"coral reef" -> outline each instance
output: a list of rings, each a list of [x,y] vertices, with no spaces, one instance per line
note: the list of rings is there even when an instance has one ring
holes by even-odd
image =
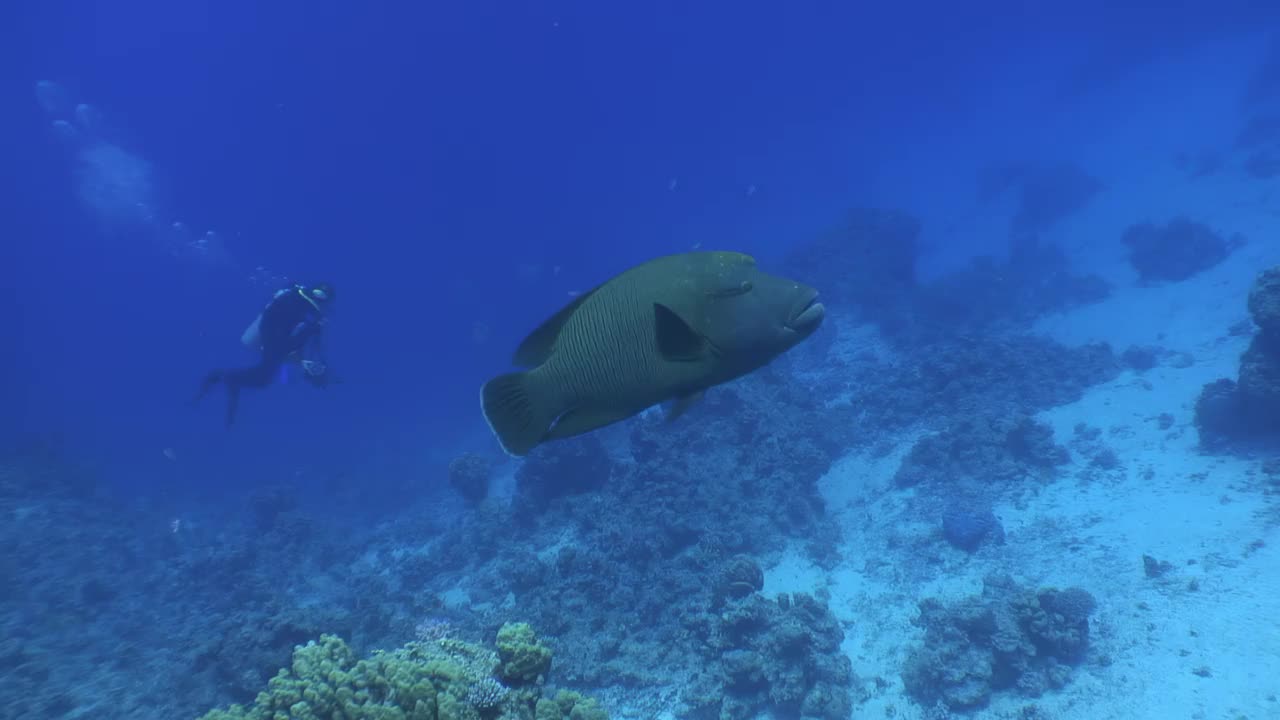
[[[1074,164],[1055,164],[1041,165],[1025,163],[992,168],[983,173],[979,186],[980,199],[987,200],[1009,192],[1017,192],[1017,205],[1010,227],[1011,235],[1016,238],[1043,232],[1084,208],[1104,187],[1098,179]]]
[[[1195,418],[1203,448],[1213,451],[1223,451],[1242,444],[1280,440],[1280,343],[1272,344],[1276,340],[1260,333],[1241,357],[1238,382],[1223,378],[1206,384],[1197,400]]]
[[[460,456],[444,482],[408,489],[404,477],[344,488],[340,480],[275,482],[264,474],[213,503],[169,495],[151,507],[104,503],[93,492],[92,474],[74,471],[0,474],[0,556],[0,577],[13,590],[0,600],[0,666],[16,681],[4,705],[33,717],[61,717],[73,711],[138,720],[194,716],[208,707],[248,706],[299,644],[332,632],[359,648],[396,647],[417,633],[420,648],[459,638],[495,637],[504,624],[526,619],[548,639],[530,644],[515,624],[505,631],[507,658],[498,647],[497,673],[448,689],[458,711],[493,717],[518,706],[520,718],[591,720],[601,708],[566,691],[527,703],[516,684],[545,676],[551,650],[556,682],[658,712],[673,710],[672,684],[688,682],[682,712],[693,717],[768,711],[783,717],[846,717],[849,713],[848,667],[839,650],[841,631],[820,596],[762,597],[761,559],[795,548],[821,569],[840,564],[841,533],[817,486],[834,461],[852,450],[882,457],[908,432],[928,433],[904,466],[934,504],[915,509],[949,562],[965,560],[940,546],[946,540],[995,554],[1000,533],[989,496],[960,487],[982,486],[994,493],[1055,475],[1061,451],[1034,413],[1078,398],[1085,388],[1118,374],[1120,364],[1106,345],[1069,348],[1025,332],[1036,312],[1085,298],[1088,283],[1053,270],[1057,249],[1022,237],[1010,262],[981,265],[924,287],[914,280],[914,220],[874,213],[848,225],[851,246],[834,237],[806,257],[860,307],[857,318],[833,311],[830,333],[750,377],[717,389],[673,424],[651,413],[594,434],[542,447],[519,466],[515,498],[485,498],[487,457]],[[942,287],[966,291],[987,282],[1000,289],[980,297],[981,310],[910,324],[908,315],[948,303]],[[865,274],[879,287],[860,287],[840,257],[845,250],[883,265]],[[999,284],[1024,266],[1035,279]],[[892,236],[903,242],[878,247],[870,240]],[[363,672],[386,671],[369,658]],[[145,679],[153,693],[131,693]]]
[[[52,458],[40,458],[32,465],[0,462],[0,513],[15,520],[0,525],[0,576],[10,567],[22,569],[22,582],[11,582],[0,604],[0,665],[26,688],[19,696],[6,696],[4,706],[18,716],[65,717],[73,710],[102,717],[192,717],[195,710],[249,697],[267,681],[269,669],[286,662],[293,647],[329,628],[360,639],[382,632],[386,616],[378,609],[352,614],[351,587],[361,587],[377,594],[384,585],[351,581],[334,541],[342,533],[305,515],[282,485],[243,495],[240,505],[227,504],[218,515],[196,518],[117,502],[95,493],[80,471]],[[298,588],[314,588],[326,580],[324,603],[298,603]],[[144,679],[164,701],[131,691]]]
[[[908,297],[914,288],[920,228],[919,221],[907,213],[895,210],[859,208],[848,212],[843,222],[793,251],[785,262],[785,268],[821,290],[825,302],[855,307],[869,320],[892,326],[902,320]]]
[[[1001,419],[1034,412],[1077,400],[1086,388],[1116,377],[1121,369],[1109,346],[1098,344],[1069,348],[1041,337],[980,333],[923,338],[886,361],[863,357],[839,368],[850,377],[851,394],[857,396],[857,411],[864,427],[891,430],[908,428],[926,418],[932,427],[944,428],[951,423],[989,422],[1009,422]],[[851,433],[854,443],[869,434]]]
[[[1259,331],[1241,357],[1237,380],[1219,379],[1206,385],[1197,400],[1195,418],[1203,448],[1213,451],[1225,450],[1240,443],[1275,441],[1280,438],[1280,266],[1261,272],[1252,288],[1247,303],[1250,314]]]
[[[854,308],[861,320],[875,323],[891,336],[969,332],[1000,323],[1027,323],[1042,314],[1104,299],[1111,291],[1107,283],[1096,275],[1076,275],[1060,248],[1031,234],[1019,234],[1013,239],[1008,260],[1001,262],[988,257],[976,258],[967,268],[922,285],[916,278],[920,224],[914,217],[899,211],[863,209],[851,211],[843,224],[794,250],[785,261],[789,271],[819,287],[827,304]],[[1045,214],[1034,221],[1035,226],[1050,222],[1048,205],[1027,210],[1030,214]]]
[[[1161,351],[1160,348],[1149,346],[1130,346],[1120,355],[1120,359],[1124,366],[1140,373],[1152,369],[1158,364]]]
[[[839,650],[844,633],[826,605],[806,594],[780,595],[776,601],[769,601],[755,591],[744,596],[727,598],[718,612],[702,616],[691,628],[701,636],[704,661],[683,695],[684,715],[693,718],[743,718],[769,712],[773,717],[842,720],[849,717],[852,707],[850,688],[853,679],[850,660]],[[732,560],[729,574],[741,573],[742,557]]]
[[[608,715],[596,700],[571,691],[560,690],[554,696],[541,698],[537,701],[535,711],[535,720],[607,720]]]
[[[272,530],[286,513],[296,510],[298,506],[297,489],[288,486],[276,484],[255,489],[250,494],[248,500],[249,507],[256,526],[259,531],[266,532]]]
[[[1172,571],[1174,568],[1170,562],[1159,560],[1145,553],[1142,557],[1144,574],[1147,578],[1154,579],[1161,577]]]
[[[747,555],[739,555],[730,559],[721,570],[716,579],[713,603],[717,608],[727,599],[742,599],[763,589],[763,573],[758,564]]]
[[[488,502],[443,531],[421,552],[399,556],[389,573],[417,589],[416,599],[453,595],[445,612],[462,632],[474,635],[520,617],[555,638],[556,676],[578,687],[655,688],[700,671],[705,633],[691,633],[689,627],[707,624],[724,602],[757,593],[763,582],[757,564],[737,556],[775,553],[799,539],[817,564],[828,567],[838,562],[838,529],[827,514],[816,483],[833,460],[856,439],[851,423],[832,422],[813,391],[778,371],[767,370],[730,387],[719,388],[675,424],[650,414],[607,432],[541,447],[524,462],[523,484],[512,506]],[[588,490],[560,492],[577,474],[603,478]],[[403,539],[390,531],[384,540],[365,544],[395,548]],[[424,605],[419,612],[443,612]]]
[[[1185,217],[1179,217],[1162,226],[1147,222],[1136,224],[1127,229],[1121,239],[1129,252],[1129,261],[1143,283],[1152,284],[1182,281],[1213,267],[1225,260],[1244,240],[1238,235],[1226,240],[1207,226]]]
[[[1011,257],[1003,263],[986,256],[975,258],[965,269],[940,278],[920,289],[915,298],[914,330],[935,333],[963,333],[989,331],[994,327],[1016,323],[1024,326],[1041,315],[1103,300],[1110,294],[1110,286],[1097,275],[1077,275],[1070,270],[1070,265],[1059,247],[1030,237],[1013,241]]]
[[[986,487],[994,483],[1018,482],[1028,478],[1048,479],[1069,459],[1068,450],[1054,443],[1052,429],[1026,415],[1009,417],[978,417],[957,419],[938,433],[921,438],[906,457],[895,476],[895,482],[901,486],[913,486],[925,483],[948,484],[967,481],[978,481]]]
[[[392,652],[375,651],[369,658],[357,660],[353,651],[339,638],[330,634],[296,648],[289,668],[281,669],[250,706],[232,705],[228,710],[212,710],[202,720],[317,720],[340,717],[355,720],[478,720],[482,717],[526,720],[567,717],[573,720],[606,720],[607,715],[597,703],[572,693],[562,693],[552,698],[541,698],[541,686],[527,673],[507,673],[505,655],[514,642],[518,653],[527,653],[531,647],[546,652],[545,663],[540,655],[537,664],[543,671],[550,666],[550,655],[527,625],[505,626],[498,634],[499,653],[452,638],[412,642]],[[494,676],[501,672],[505,685]]]
[[[1264,270],[1255,281],[1248,297],[1247,306],[1251,317],[1262,333],[1280,338],[1280,266]]]
[[[476,453],[466,453],[451,460],[448,467],[448,476],[450,484],[467,503],[475,505],[483,501],[488,495],[492,471],[492,462],[487,458]]]
[[[520,466],[516,473],[517,490],[521,500],[531,512],[539,512],[548,502],[561,497],[587,492],[599,488],[609,478],[614,466],[598,435],[585,435],[560,442],[537,447]]]
[[[506,623],[498,632],[496,643],[501,661],[499,672],[502,679],[510,683],[520,685],[536,683],[550,671],[552,656],[551,650],[539,642],[532,628],[526,623]]]
[[[1004,575],[986,577],[982,594],[947,606],[933,599],[922,600],[916,624],[925,630],[924,642],[909,657],[902,676],[909,695],[928,708],[940,703],[953,710],[969,710],[985,706],[994,692],[1010,690],[1032,698],[1069,683],[1074,667],[1085,660],[1089,644],[1089,617],[1097,605],[1091,594],[1081,588],[1028,590]]]
[[[1254,433],[1253,425],[1245,415],[1236,381],[1225,378],[1221,378],[1204,385],[1196,401],[1194,415],[1201,447],[1211,452],[1226,451],[1237,440],[1246,439]]]
[[[972,553],[985,543],[989,542],[998,544],[1004,541],[1004,529],[999,519],[989,507],[960,506],[951,508],[943,514],[942,527],[944,539],[955,548]]]
[[[1259,333],[1241,357],[1239,368],[1238,388],[1243,408],[1246,413],[1258,418],[1273,418],[1280,414],[1280,373],[1280,334]]]

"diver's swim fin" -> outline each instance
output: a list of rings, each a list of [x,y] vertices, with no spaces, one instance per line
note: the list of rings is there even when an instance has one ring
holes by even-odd
[[[224,373],[220,370],[214,370],[209,372],[202,381],[199,389],[189,403],[193,406],[198,404],[211,389],[224,379]]]
[[[211,389],[221,382],[226,381],[228,401],[225,419],[225,423],[229,427],[233,424],[238,409],[239,389],[238,385],[227,379],[225,370],[214,370],[206,375],[198,391],[190,402],[192,406],[196,405]]]

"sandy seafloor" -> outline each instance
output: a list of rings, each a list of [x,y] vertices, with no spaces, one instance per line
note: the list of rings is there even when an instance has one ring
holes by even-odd
[[[1033,701],[1045,717],[1069,720],[1124,718],[1280,719],[1280,498],[1263,494],[1258,460],[1200,453],[1193,406],[1204,384],[1220,377],[1236,377],[1238,359],[1251,338],[1229,329],[1247,319],[1246,295],[1259,270],[1280,263],[1280,221],[1258,183],[1226,178],[1178,197],[1189,216],[1204,219],[1220,231],[1244,233],[1250,242],[1217,267],[1181,283],[1155,287],[1139,286],[1118,242],[1079,244],[1076,258],[1117,284],[1107,301],[1042,319],[1035,329],[1069,345],[1106,340],[1119,352],[1130,345],[1157,345],[1169,351],[1158,367],[1144,373],[1126,372],[1073,403],[1041,413],[1060,444],[1072,449],[1077,422],[1103,429],[1102,442],[1119,456],[1120,467],[1103,472],[1076,451],[1057,482],[1033,485],[995,507],[1007,531],[1006,542],[971,555],[949,550],[925,559],[917,554],[935,528],[902,521],[908,490],[894,488],[892,477],[916,436],[903,437],[895,452],[880,458],[850,455],[837,462],[821,482],[823,493],[844,527],[844,563],[831,574],[812,566],[798,553],[789,553],[766,572],[765,593],[825,590],[846,630],[845,649],[871,698],[855,709],[855,717],[924,718],[929,714],[905,696],[900,673],[904,660],[923,632],[911,624],[921,598],[957,599],[981,592],[983,575],[1003,571],[1028,586],[1083,586],[1100,604],[1092,619],[1092,655],[1065,689],[1034,699],[999,693],[974,718],[1014,717]],[[1117,239],[1120,233],[1104,202],[1094,215],[1096,235]],[[1146,577],[1141,559],[1146,553],[1175,567],[1158,580]],[[1073,233],[1088,232],[1088,215],[1072,221]],[[1161,430],[1157,417],[1172,414],[1173,426]],[[871,678],[889,681],[877,690]]]
[[[938,527],[911,519],[907,502],[928,487],[897,488],[892,477],[923,430],[901,435],[888,455],[851,453],[835,463],[819,484],[843,531],[842,563],[830,573],[810,563],[799,546],[766,564],[764,594],[807,592],[824,596],[846,631],[844,646],[857,676],[853,717],[931,720],[947,716],[919,706],[904,690],[901,669],[924,632],[913,625],[921,599],[958,600],[981,592],[984,575],[1004,572],[1026,587],[1083,587],[1099,601],[1091,622],[1091,653],[1066,687],[1035,698],[999,691],[987,708],[950,717],[1076,720],[1194,719],[1232,720],[1280,718],[1280,495],[1266,493],[1260,458],[1203,454],[1194,422],[1194,403],[1206,382],[1237,376],[1239,357],[1252,339],[1246,297],[1259,272],[1280,263],[1280,181],[1259,181],[1230,166],[1210,177],[1190,178],[1173,163],[1177,142],[1141,148],[1146,161],[1108,168],[1106,188],[1090,205],[1043,236],[1066,250],[1076,271],[1100,274],[1114,287],[1107,300],[1039,319],[1033,329],[1071,347],[1104,340],[1118,353],[1133,345],[1162,348],[1159,366],[1145,372],[1126,371],[1110,382],[1091,388],[1076,402],[1040,413],[1072,458],[1052,483],[1033,481],[995,503],[1007,540],[969,555],[937,541]],[[1164,223],[1183,214],[1226,236],[1241,234],[1247,242],[1220,264],[1183,282],[1153,286],[1140,284],[1120,240],[1128,226],[1141,221]],[[924,216],[925,228],[945,226],[931,246],[935,253],[1006,231],[1008,218],[974,212],[965,218]],[[622,717],[674,718],[678,687],[617,707]],[[1121,464],[1110,471],[1093,466],[1074,435],[1079,422],[1102,430],[1101,444],[1115,452]],[[1147,125],[1130,117],[1127,130],[1110,135],[1093,159],[1124,155],[1130,161]],[[891,351],[876,344],[876,329],[841,325],[835,352]],[[1173,570],[1154,580],[1144,573],[1143,555],[1171,563]],[[1153,119],[1168,108],[1151,102]],[[1173,423],[1161,428],[1164,413]]]
[[[907,507],[913,493],[929,492],[929,487],[898,488],[893,476],[925,428],[901,435],[889,454],[852,453],[835,462],[819,483],[828,507],[843,529],[842,563],[831,572],[811,564],[800,545],[766,563],[764,595],[804,592],[825,597],[846,631],[844,647],[856,677],[853,717],[937,720],[941,718],[1091,720],[1280,720],[1280,494],[1267,495],[1259,458],[1201,453],[1194,417],[1194,403],[1206,382],[1237,375],[1239,358],[1252,338],[1246,297],[1259,272],[1280,263],[1280,181],[1262,182],[1231,171],[1191,180],[1167,163],[1149,172],[1131,171],[1082,211],[1045,236],[1067,250],[1077,271],[1100,274],[1114,286],[1107,300],[1041,318],[1033,329],[1070,347],[1103,340],[1118,353],[1133,345],[1161,347],[1160,363],[1146,372],[1128,371],[1088,391],[1078,401],[1039,413],[1072,457],[1052,483],[1030,480],[994,505],[1007,539],[970,555],[937,541],[938,526],[914,519]],[[1026,587],[1083,587],[1099,601],[1091,620],[1091,651],[1065,687],[1036,698],[998,691],[983,710],[946,715],[920,706],[904,692],[902,669],[924,632],[913,624],[921,599],[958,600],[980,593],[985,575],[1006,573]],[[1129,225],[1146,220],[1163,223],[1183,214],[1225,235],[1241,234],[1247,241],[1222,263],[1183,282],[1153,286],[1140,284],[1119,239]],[[679,687],[613,697],[618,717],[671,720],[678,705]],[[873,326],[852,327],[841,323],[834,352],[892,355]],[[1121,462],[1115,469],[1098,469],[1075,436],[1080,422],[1102,430],[1099,445],[1113,450]],[[999,218],[973,217],[971,227],[947,228],[953,238],[999,231]],[[1144,554],[1173,565],[1163,577],[1149,578],[1144,571]],[[496,494],[511,494],[509,476]]]

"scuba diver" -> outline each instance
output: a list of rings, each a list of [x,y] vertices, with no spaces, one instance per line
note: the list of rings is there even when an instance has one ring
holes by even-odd
[[[302,368],[304,379],[315,387],[324,388],[334,381],[324,357],[322,338],[327,319],[326,314],[334,298],[333,288],[329,284],[321,283],[311,287],[296,285],[277,291],[261,313],[242,335],[241,342],[260,351],[260,360],[256,365],[238,369],[211,371],[205,378],[195,399],[199,400],[220,382],[226,385],[228,397],[226,423],[229,427],[235,420],[241,388],[264,388],[283,376],[289,364],[296,363]]]

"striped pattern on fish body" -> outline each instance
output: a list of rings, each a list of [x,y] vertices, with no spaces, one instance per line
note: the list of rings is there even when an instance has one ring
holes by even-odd
[[[532,369],[500,376],[482,386],[483,415],[507,452],[521,456],[541,442],[577,435],[625,419],[655,404],[672,399],[682,400],[676,414],[703,390],[757,368],[813,332],[824,314],[813,289],[760,272],[751,256],[729,252],[702,252],[661,257],[626,271],[571,302],[532,333],[515,352],[515,363]]]
[[[634,414],[668,398],[672,390],[694,385],[708,370],[705,362],[668,360],[662,356],[658,342],[654,301],[655,291],[649,282],[648,273],[638,271],[622,275],[587,296],[563,326],[550,356],[545,363],[529,372],[537,381],[549,383],[559,395],[559,401],[570,407],[592,408],[600,399],[607,399],[610,408],[621,406]]]

